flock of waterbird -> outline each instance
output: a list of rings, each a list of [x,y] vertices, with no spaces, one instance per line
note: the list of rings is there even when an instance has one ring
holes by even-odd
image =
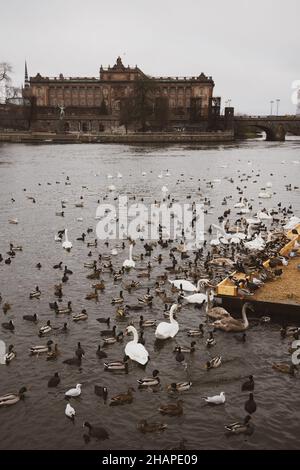
[[[111,328],[112,317],[96,318],[99,324],[107,327],[99,332],[104,344],[95,346],[95,353],[106,371],[129,374],[133,367],[145,368],[151,359],[147,347],[151,341],[176,343],[173,349],[174,361],[182,365],[183,380],[166,385],[167,403],[160,404],[158,410],[162,415],[179,416],[184,413],[184,400],[180,397],[192,387],[193,367],[211,371],[222,366],[222,356],[210,354],[216,344],[218,331],[236,333],[236,340],[242,344],[246,342],[249,323],[247,313],[253,311],[250,296],[263,285],[282,275],[282,267],[289,263],[289,259],[298,256],[298,243],[286,258],[277,254],[287,241],[285,229],[294,229],[300,221],[294,214],[292,206],[284,207],[281,202],[273,209],[260,208],[255,212],[253,208],[257,201],[246,197],[247,183],[261,176],[249,170],[249,174],[238,171],[238,200],[235,204],[232,196],[224,196],[221,206],[228,206],[218,218],[218,223],[206,227],[204,244],[191,250],[186,243],[186,232],[182,227],[180,239],[173,239],[160,224],[158,241],[145,240],[142,226],[139,239],[115,242],[110,240],[98,241],[91,226],[73,241],[67,228],[58,229],[53,241],[59,243],[71,259],[74,244],[88,250],[84,268],[91,273],[86,276],[92,283],[91,290],[84,299],[98,303],[108,300],[105,291],[108,285],[122,285],[118,296],[110,299],[116,324]],[[68,284],[72,282],[73,273],[62,260],[52,267],[61,277],[61,282],[53,287],[55,300],[49,298],[49,319],[42,325],[37,313],[24,315],[15,322],[9,316],[14,313],[13,301],[5,297],[5,283],[0,301],[7,320],[0,325],[6,333],[5,341],[12,342],[15,330],[22,327],[22,321],[31,322],[33,339],[38,324],[38,338],[45,338],[45,343],[32,345],[29,352],[31,356],[45,357],[47,361],[56,361],[58,371],[48,380],[48,388],[58,387],[62,381],[61,364],[76,368],[84,368],[85,352],[81,343],[88,342],[90,338],[83,338],[76,346],[73,358],[64,358],[56,335],[72,332],[71,323],[87,321],[91,318],[87,307],[76,313],[71,298],[64,302]],[[240,292],[248,299],[238,319],[221,307],[214,305],[214,296],[217,283],[236,270],[246,273],[246,280],[241,282],[232,277]],[[254,428],[251,418],[257,407],[253,394],[255,386],[253,376],[249,375],[249,379],[241,384],[241,391],[250,393],[245,405],[246,418],[225,426],[226,433],[252,435]],[[180,319],[182,315],[188,316],[193,307],[199,314],[199,326],[190,328],[184,333],[192,341],[190,345],[179,344],[174,340],[180,329]],[[83,385],[79,383],[64,393],[66,400],[65,415],[73,421],[76,415],[76,399],[81,396]],[[154,391],[163,390],[162,384],[163,370],[154,369],[152,375],[138,379],[138,388]],[[201,201],[205,214],[211,214],[213,206],[199,185],[191,205],[193,216],[190,229],[194,228],[197,218],[195,203]],[[27,247],[11,243],[6,257],[0,254],[0,269],[12,269],[20,251]],[[109,429],[84,421],[86,443],[92,438],[109,439]],[[166,423],[141,419],[136,427],[141,433],[161,432],[168,427]],[[109,406],[129,404],[135,400],[133,383],[127,391],[113,396],[109,400]],[[25,397],[27,390],[23,385],[18,392],[0,395],[0,407],[16,404]],[[17,356],[17,345],[10,344],[8,350],[0,341],[0,364],[10,365]],[[190,360],[199,342],[204,342],[210,356],[208,361],[195,365]],[[158,208],[164,202],[171,211],[176,198],[170,194],[167,186],[162,186],[160,198],[153,202]],[[207,405],[225,406],[227,395],[223,392],[202,398]],[[128,334],[133,338],[124,345],[124,357],[114,361],[109,358],[114,344],[123,344]],[[286,363],[273,363],[273,370],[294,375],[296,367]],[[274,198],[271,182],[258,193],[258,201]],[[298,338],[299,328],[283,326],[280,332],[282,338],[291,337]],[[107,402],[109,394],[108,386],[95,384],[95,394]],[[118,197],[116,185],[109,185],[103,201]],[[37,285],[28,295],[34,303],[44,295]],[[61,209],[55,213],[59,217],[66,217],[68,209],[68,201],[61,201]],[[152,318],[153,304],[160,305],[163,319]],[[43,261],[38,254],[33,266],[43,274]],[[212,190],[221,180],[205,181],[205,190]],[[61,327],[54,325],[53,318],[67,319]],[[273,261],[269,269],[263,267],[263,262],[270,257]],[[168,170],[158,175],[159,180],[172,175]],[[85,201],[83,195],[75,207],[84,207]],[[297,192],[298,188],[287,185],[285,190]],[[38,205],[38,195],[27,197]],[[10,218],[9,224],[18,224],[18,219]],[[65,186],[71,185],[70,177],[66,177]],[[177,182],[185,180],[183,172]],[[124,260],[126,250],[130,251],[128,258]],[[144,338],[145,331],[154,333]],[[233,187],[234,178],[227,178]],[[155,268],[160,270],[159,275],[154,275]],[[12,204],[17,204],[16,198],[11,198]],[[269,322],[268,317],[258,321]],[[121,331],[116,330],[125,323]],[[123,178],[119,172],[116,178]],[[133,196],[134,203],[139,197]],[[136,248],[140,253],[134,255]],[[143,294],[134,295],[144,290]]]

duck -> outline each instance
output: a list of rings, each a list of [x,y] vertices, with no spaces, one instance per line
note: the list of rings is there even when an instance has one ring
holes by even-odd
[[[203,324],[200,324],[198,329],[191,329],[187,331],[187,336],[192,337],[202,337],[204,335]]]
[[[11,319],[9,322],[5,322],[1,324],[2,328],[10,331],[14,331],[15,329],[14,323]]]
[[[98,317],[100,318],[96,318],[96,322],[97,321],[100,323],[104,324],[104,323],[108,325],[110,324],[110,317],[105,318],[103,317]]]
[[[237,320],[230,316],[231,317],[224,317],[220,320],[217,320],[217,321],[213,323],[213,328],[221,330],[227,332],[242,332],[248,329],[249,327],[249,321],[248,321],[246,313],[248,309],[252,311],[254,311],[252,305],[248,302],[243,305],[242,312],[242,320]]]
[[[62,246],[66,251],[70,251],[71,250],[73,245],[72,244],[70,240],[69,242],[68,235],[68,229],[65,229],[65,240],[62,244]]]
[[[32,315],[27,314],[29,315],[24,315],[23,318],[24,320],[37,323],[38,321],[38,316],[36,313]]]
[[[13,394],[11,393],[4,395],[0,396],[0,406],[8,406],[13,405],[17,403],[22,399],[24,398],[26,391],[27,393],[27,389],[26,387],[22,387],[17,394]]]
[[[103,345],[112,345],[123,340],[123,336],[124,336],[123,332],[119,332],[118,335],[110,337],[105,337],[103,341]]]
[[[204,397],[202,398],[206,401],[205,402],[211,405],[220,405],[224,404],[226,400],[225,393],[223,392],[221,392],[220,395],[213,396],[209,397]]]
[[[248,378],[248,380],[242,384],[241,390],[243,391],[247,391],[252,392],[254,390],[255,386],[254,379],[252,375],[251,374]]]
[[[127,259],[123,262],[123,266],[126,270],[127,269],[135,268],[135,262],[132,258],[133,244],[131,243],[129,247],[129,259]]]
[[[49,339],[46,345],[42,345],[32,346],[30,348],[30,355],[37,355],[45,353],[48,353],[49,349],[53,343],[53,341]]]
[[[41,337],[51,332],[52,330],[52,326],[50,320],[48,320],[46,326],[44,326],[40,327],[39,332],[39,334],[37,334]]]
[[[110,362],[105,362],[104,365],[104,370],[107,371],[119,371],[124,370],[127,374],[128,372],[128,362],[126,361],[112,361]]]
[[[179,352],[178,351],[180,347],[181,352],[185,354],[191,354],[195,352],[196,341],[192,341],[190,347],[186,346],[176,346],[173,352],[175,353]]]
[[[73,314],[72,317],[73,321],[75,322],[84,321],[88,319],[88,315],[85,309],[83,309],[81,313],[77,314]]]
[[[99,344],[96,352],[97,357],[100,359],[107,358],[107,354],[103,351],[102,352],[101,347]]]
[[[139,364],[143,365],[147,364],[147,363],[149,359],[149,354],[145,347],[140,343],[139,344],[138,339],[139,341],[137,329],[132,326],[128,326],[126,329],[126,334],[132,333],[133,335],[133,340],[127,343],[126,347],[125,348],[125,354],[132,360],[139,363]]]
[[[2,309],[5,315],[10,309],[11,311],[11,305],[7,302],[5,302],[2,308]]]
[[[178,309],[178,304],[173,304],[170,310],[170,323],[164,322],[159,323],[159,324],[156,329],[155,333],[155,337],[162,340],[175,337],[179,330],[179,326],[177,321],[175,320],[174,319],[174,314]]]
[[[69,365],[73,366],[77,366],[80,367],[82,362],[82,359],[83,355],[81,354],[79,355],[69,359],[64,360],[63,363]]]
[[[88,429],[87,442],[91,437],[94,438],[95,438],[99,440],[104,440],[109,439],[109,434],[104,427],[97,427],[90,424],[90,423],[86,421],[83,423],[83,427]]]
[[[81,342],[78,342],[77,345],[77,347],[75,351],[75,355],[78,357],[83,357],[85,356],[85,352],[83,348],[82,347]]]
[[[38,286],[36,286],[35,291],[31,292],[30,291],[29,298],[31,299],[36,298],[40,298],[41,294],[41,292]]]
[[[68,397],[79,397],[81,394],[81,390],[82,384],[78,383],[75,388],[72,388],[65,392],[65,396]]]
[[[95,385],[94,387],[94,391],[96,395],[103,398],[105,403],[107,400],[108,395],[108,391],[107,387],[99,386],[100,385]]]
[[[199,292],[201,285],[202,281],[200,280],[198,281],[197,286],[194,286],[191,282],[184,279],[178,279],[180,280],[175,280],[173,281],[169,280],[169,281],[176,289],[181,290],[187,292],[191,292],[195,293]]]
[[[119,304],[123,303],[124,302],[123,291],[120,291],[119,297],[113,298],[111,302],[112,305]]]
[[[183,406],[182,408],[183,401],[181,400],[176,401],[178,402],[162,405],[161,404],[158,410],[158,411],[164,415],[177,416],[181,415],[183,412]]]
[[[61,379],[60,378],[58,373],[57,372],[49,379],[48,383],[48,387],[51,388],[57,387],[59,384]]]
[[[168,427],[167,424],[155,422],[149,422],[145,419],[142,419],[137,425],[137,429],[141,432],[145,434],[146,433],[160,432],[165,430]]]
[[[138,379],[137,381],[139,385],[139,388],[144,388],[149,387],[156,386],[160,384],[159,372],[156,368],[152,373],[152,377],[145,377],[141,379]]]
[[[6,348],[4,342],[0,342],[0,366],[2,363],[2,365],[6,364],[7,366],[16,356],[16,352],[14,351],[14,347],[13,345],[9,345],[8,350],[8,352],[6,352]]]
[[[249,398],[246,402],[244,407],[246,412],[250,415],[254,413],[256,413],[255,412],[257,408],[256,402],[254,400],[253,392],[249,394]]]
[[[140,328],[145,328],[152,327],[156,326],[156,321],[153,319],[146,319],[146,321],[142,315],[141,314],[139,324]]]
[[[70,301],[68,301],[68,303],[66,307],[63,307],[59,308],[57,303],[55,301],[56,305],[56,308],[54,308],[56,314],[67,314],[72,313],[72,302]]]
[[[191,388],[192,384],[192,382],[182,382],[176,383],[174,382],[167,386],[167,390],[173,392],[182,392],[187,391]]]
[[[74,408],[68,403],[67,404],[65,410],[65,414],[69,419],[74,420],[75,416],[76,413]]]
[[[208,361],[207,362],[205,366],[206,369],[209,370],[211,369],[220,367],[222,362],[222,358],[221,356],[217,356]]]
[[[90,293],[86,295],[85,299],[88,300],[98,300],[98,293],[96,288],[93,293]]]
[[[57,358],[60,354],[59,349],[58,351],[58,346],[56,343],[54,346],[54,350],[50,349],[47,354],[47,361],[54,360],[58,359]]]
[[[253,433],[254,429],[250,422],[251,418],[251,416],[247,415],[244,420],[243,422],[236,422],[232,424],[228,425],[225,425],[225,428],[228,433],[233,434],[243,434],[250,435]]]
[[[211,347],[215,346],[216,345],[216,341],[214,337],[212,332],[209,333],[209,338],[207,338],[206,343],[206,347],[210,348]]]
[[[115,396],[111,398],[111,400],[109,404],[109,406],[114,406],[126,404],[131,404],[133,400],[133,392],[135,391],[133,387],[129,387],[127,393],[122,393]]]
[[[101,336],[110,336],[115,337],[116,335],[116,326],[115,324],[111,330],[102,330],[100,333]]]
[[[292,376],[296,375],[295,374],[295,370],[297,370],[297,366],[293,364],[279,363],[273,363],[272,366],[273,369],[277,371],[282,373],[289,374]]]

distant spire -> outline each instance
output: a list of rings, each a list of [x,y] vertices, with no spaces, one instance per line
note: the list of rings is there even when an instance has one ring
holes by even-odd
[[[29,81],[28,76],[27,63],[25,59],[25,78],[24,82],[25,88],[29,87]]]

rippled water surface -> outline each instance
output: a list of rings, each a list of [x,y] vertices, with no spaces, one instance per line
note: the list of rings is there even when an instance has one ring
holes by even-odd
[[[97,200],[108,194],[108,185],[115,184],[118,194],[124,194],[148,201],[161,198],[161,186],[166,185],[174,198],[181,202],[200,199],[198,187],[214,206],[205,220],[206,228],[224,212],[221,202],[224,196],[232,194],[232,205],[240,199],[236,186],[244,187],[244,195],[254,199],[253,209],[276,207],[279,201],[286,205],[292,204],[295,214],[300,216],[300,194],[298,190],[286,191],[285,185],[300,186],[300,141],[294,140],[279,144],[257,141],[223,146],[195,147],[180,146],[164,147],[105,145],[0,145],[0,253],[6,258],[10,242],[24,246],[9,266],[0,262],[0,292],[4,301],[11,303],[12,309],[5,315],[0,311],[1,322],[13,320],[16,328],[14,333],[0,329],[0,339],[15,346],[17,357],[9,366],[0,366],[0,395],[18,390],[24,384],[28,390],[25,399],[14,406],[0,408],[0,449],[164,449],[176,446],[184,438],[187,449],[297,449],[300,435],[300,378],[276,373],[271,366],[274,361],[290,362],[289,340],[280,340],[279,324],[258,325],[252,322],[245,344],[238,343],[233,335],[219,332],[215,335],[218,344],[209,352],[205,346],[205,339],[198,339],[196,353],[189,359],[188,372],[193,385],[190,390],[182,394],[184,412],[181,417],[163,417],[158,411],[159,405],[174,400],[166,392],[166,384],[188,380],[182,365],[176,363],[173,352],[176,343],[190,344],[186,331],[205,321],[205,313],[188,305],[178,315],[180,330],[176,338],[156,348],[153,328],[145,329],[145,344],[151,359],[145,371],[136,364],[131,364],[128,375],[103,372],[103,362],[95,354],[97,345],[102,343],[99,331],[105,327],[96,321],[97,316],[110,316],[114,325],[116,307],[110,303],[123,287],[121,281],[114,282],[109,273],[103,273],[106,289],[99,296],[99,303],[85,300],[85,295],[91,291],[91,282],[85,276],[91,272],[82,265],[117,246],[120,254],[112,259],[115,268],[120,269],[129,249],[122,250],[118,241],[111,242],[108,248],[100,241],[91,258],[86,257],[90,248],[75,239],[89,227],[96,228]],[[224,433],[224,425],[244,418],[247,394],[241,393],[241,384],[250,373],[256,377],[255,399],[258,407],[253,419],[255,431],[251,437],[237,436],[228,438]],[[68,315],[55,316],[48,303],[54,301],[53,286],[61,281],[62,273],[51,267],[61,260],[74,272],[64,287],[63,306],[71,299],[75,313],[87,308],[89,319],[85,322],[75,324]],[[38,328],[49,320],[57,327],[67,321],[70,329],[68,335],[50,336],[58,345],[61,354],[56,362],[47,362],[43,354],[38,358],[29,356],[29,346],[46,343],[47,339],[38,337]],[[129,385],[135,388],[133,404],[111,408],[93,393],[95,384],[108,386],[109,397],[126,391]],[[142,287],[131,294],[124,292],[126,303],[135,303],[138,296],[143,295],[170,262],[167,249],[161,267],[154,260],[150,279],[140,279]],[[108,429],[110,439],[102,442],[92,440],[86,445],[82,425],[85,420]],[[162,387],[157,393],[138,390],[136,380],[151,373],[154,368],[159,369]],[[83,384],[81,397],[72,401],[77,415],[74,423],[66,418],[64,392],[77,384]],[[141,434],[135,426],[141,418],[168,423],[168,428],[161,434]],[[86,352],[80,369],[64,365],[61,361],[72,356],[79,340]],[[64,252],[61,245],[54,242],[54,235],[67,226],[73,245],[71,253]],[[202,396],[219,394],[226,391],[227,405],[215,408],[205,406]],[[163,321],[163,302],[155,296],[152,309],[144,309],[143,316]],[[128,337],[122,342],[106,348],[109,360],[121,360]],[[218,369],[207,372],[202,368],[208,358],[218,354],[222,355],[224,364]],[[257,197],[260,189],[270,181],[273,185],[274,197],[260,205]],[[58,370],[62,381],[56,389],[48,389],[47,380]],[[23,314],[39,314],[39,325],[22,320]],[[30,300],[29,293],[37,284],[42,290],[41,298]],[[61,207],[61,200],[67,200],[64,219],[55,215]],[[137,271],[124,275],[123,283],[136,278]],[[81,194],[84,198],[84,208],[75,208]],[[244,173],[252,177],[242,183],[237,177]],[[140,312],[135,312],[129,320],[137,323]],[[118,331],[124,330],[127,323],[116,322]],[[137,255],[143,249],[139,241],[134,249]],[[9,218],[18,218],[18,225],[8,224]],[[208,180],[217,180],[211,189],[205,184]],[[159,178],[167,169],[172,176]],[[71,185],[65,185],[66,175],[70,178]],[[113,193],[107,199],[110,203],[117,194]],[[35,204],[25,196],[35,196]],[[137,269],[147,262],[137,261]],[[35,266],[39,262],[43,265],[40,271]],[[234,185],[228,181],[229,176],[234,179]],[[96,238],[92,232],[87,240]],[[119,171],[124,178],[116,177]]]

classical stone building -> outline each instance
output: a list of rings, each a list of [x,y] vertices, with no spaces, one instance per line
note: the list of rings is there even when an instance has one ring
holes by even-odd
[[[28,78],[27,69],[25,64],[25,86],[23,92],[24,97],[32,100],[34,107],[31,127],[36,130],[58,130],[80,132],[100,132],[106,130],[117,130],[120,125],[120,112],[122,104],[126,98],[133,96],[137,79],[149,78],[137,67],[124,66],[119,56],[114,66],[106,68],[100,67],[99,78],[81,77],[65,77],[61,74],[55,78],[45,77],[38,73],[36,76]],[[202,73],[198,76],[190,77],[151,77],[155,85],[153,111],[153,115],[158,101],[164,99],[168,107],[168,125],[175,126],[197,125],[205,131],[220,112],[220,99],[213,97],[214,80]]]

